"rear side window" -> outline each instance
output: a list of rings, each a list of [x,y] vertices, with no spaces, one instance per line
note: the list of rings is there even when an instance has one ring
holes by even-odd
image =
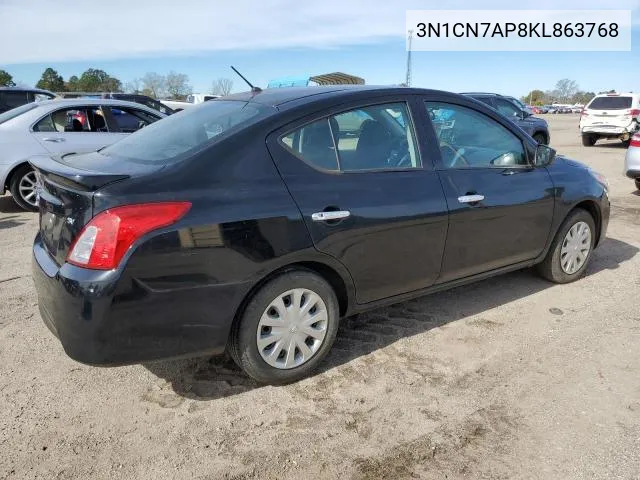
[[[591,109],[606,110],[617,110],[628,109],[632,107],[632,97],[628,96],[608,96],[606,97],[598,97],[594,98],[587,108]]]
[[[281,137],[281,142],[306,163],[319,169],[333,171],[357,171],[406,168],[417,168],[421,166],[414,135],[407,107],[405,103],[393,103],[365,107],[351,110],[310,123]]]
[[[86,107],[61,109],[53,112],[40,120],[32,129],[37,132],[100,132],[105,133],[109,131],[101,107]]]
[[[144,163],[157,164],[164,164],[194,152],[217,137],[251,125],[275,112],[275,108],[251,102],[237,101],[221,101],[213,100],[166,118],[160,122],[156,122],[117,142],[100,151],[104,155],[121,157]]]

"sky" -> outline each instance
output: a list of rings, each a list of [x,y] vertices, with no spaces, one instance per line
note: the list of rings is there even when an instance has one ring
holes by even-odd
[[[100,68],[125,83],[151,71],[163,74],[173,71],[188,74],[194,92],[208,92],[215,77],[233,78],[235,91],[246,90],[245,84],[228,68],[233,64],[254,84],[264,87],[270,79],[291,75],[318,74],[339,71],[363,77],[368,84],[396,84],[404,81],[406,65],[405,11],[411,9],[513,9],[513,0],[450,0],[446,3],[430,0],[327,0],[303,3],[298,0],[236,0],[232,2],[185,0],[180,2],[161,0],[110,0],[106,8],[102,2],[65,2],[53,8],[48,0],[0,0],[0,68],[12,74],[16,82],[34,86],[46,67],[52,67],[66,79],[89,68]],[[413,52],[412,86],[455,91],[488,91],[520,96],[535,88],[550,90],[560,78],[571,78],[585,91],[640,91],[640,0],[609,0],[605,8],[632,10],[632,51],[622,52]],[[564,0],[562,9],[603,9],[601,0]],[[559,3],[554,0],[536,0],[536,9],[556,9]],[[533,8],[528,2],[521,2],[523,9]]]

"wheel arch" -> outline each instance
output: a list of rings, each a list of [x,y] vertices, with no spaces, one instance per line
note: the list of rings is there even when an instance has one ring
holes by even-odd
[[[598,205],[596,201],[590,199],[586,199],[581,201],[576,204],[570,209],[565,217],[566,219],[574,210],[581,209],[586,211],[593,217],[596,228],[596,239],[594,243],[594,247],[598,246],[601,239],[602,223],[602,214]]]
[[[2,186],[4,191],[8,191],[10,188],[10,184],[13,177],[13,176],[17,170],[24,166],[29,164],[26,160],[21,162],[17,163],[10,169],[5,178]]]
[[[233,319],[232,325],[237,325],[248,304],[257,292],[266,284],[273,279],[285,273],[298,270],[308,271],[316,274],[328,282],[334,291],[338,300],[340,316],[342,317],[348,314],[355,297],[349,287],[348,281],[341,275],[337,269],[325,263],[315,260],[308,261],[299,261],[282,266],[268,273],[252,286],[244,296],[237,309]]]

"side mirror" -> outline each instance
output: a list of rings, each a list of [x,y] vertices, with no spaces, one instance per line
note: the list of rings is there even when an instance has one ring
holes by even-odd
[[[548,146],[543,144],[538,144],[536,148],[535,159],[535,167],[546,167],[552,163],[556,155],[556,151]]]

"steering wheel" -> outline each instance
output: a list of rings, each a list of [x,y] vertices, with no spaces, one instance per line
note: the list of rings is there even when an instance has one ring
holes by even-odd
[[[389,166],[402,167],[409,167],[412,165],[409,151],[407,138],[403,136],[398,138],[392,142],[388,159],[387,158],[387,163]]]
[[[451,145],[445,142],[441,142],[440,147],[441,153],[445,150],[450,150],[454,154],[452,160],[445,166],[448,168],[454,168],[458,162],[458,161],[462,161],[465,166],[470,166],[470,164],[462,154],[464,150],[463,148],[457,149]]]

